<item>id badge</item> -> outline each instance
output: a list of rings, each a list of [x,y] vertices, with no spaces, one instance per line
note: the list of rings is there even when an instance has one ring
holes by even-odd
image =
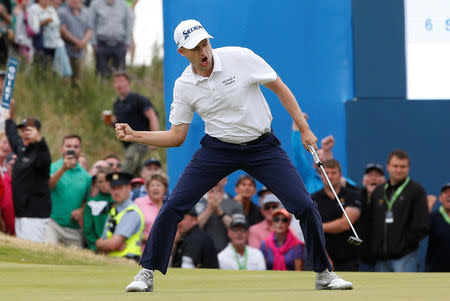
[[[394,218],[393,213],[391,210],[389,210],[386,212],[385,223],[392,223],[394,222]]]

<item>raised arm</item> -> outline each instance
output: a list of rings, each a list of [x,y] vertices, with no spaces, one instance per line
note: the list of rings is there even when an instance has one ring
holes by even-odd
[[[284,83],[278,75],[276,80],[263,85],[273,91],[278,97],[285,108],[293,119],[295,123],[298,127],[302,135],[302,143],[304,147],[308,150],[307,145],[310,144],[314,146],[317,150],[317,139],[310,129],[308,124],[304,117],[302,112],[294,96],[290,90]]]
[[[115,126],[115,130],[117,138],[123,141],[144,144],[152,146],[161,147],[177,147],[183,144],[186,138],[190,124],[186,124],[174,125],[168,130],[162,131],[136,131],[132,130],[128,124],[122,123],[117,123]]]

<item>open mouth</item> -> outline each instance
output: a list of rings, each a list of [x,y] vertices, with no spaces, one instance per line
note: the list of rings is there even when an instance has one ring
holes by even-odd
[[[205,57],[201,59],[201,64],[203,65],[207,65],[208,59],[209,58]]]

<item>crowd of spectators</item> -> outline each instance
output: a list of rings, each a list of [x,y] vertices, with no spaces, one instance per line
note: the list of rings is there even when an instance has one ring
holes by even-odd
[[[102,158],[89,167],[82,152],[82,136],[68,133],[61,141],[60,158],[53,162],[38,119],[28,117],[17,124],[6,115],[5,132],[0,133],[0,231],[27,240],[89,249],[96,252],[138,260],[168,192],[169,181],[158,158],[148,157],[152,149],[139,144],[123,142],[124,156],[112,154]],[[316,204],[323,222],[327,254],[336,270],[412,272],[425,269],[429,271],[450,271],[450,184],[444,185],[438,198],[427,195],[421,185],[409,177],[410,158],[404,150],[395,150],[387,156],[386,169],[378,162],[366,164],[362,181],[363,187],[358,187],[355,181],[342,174],[340,163],[333,157],[332,149],[335,142],[332,136],[325,137],[318,152],[326,173],[345,211],[364,242],[359,248],[346,244],[351,229],[324,177],[312,162],[310,156],[301,144],[300,132],[293,126],[291,142],[296,166]],[[0,0],[0,65],[4,65],[9,55],[16,54],[41,68],[50,68],[65,77],[70,77],[75,88],[79,83],[87,45],[92,44],[96,60],[96,71],[103,79],[113,75],[117,99],[110,114],[101,114],[105,124],[113,126],[117,122],[130,124],[135,130],[159,130],[158,114],[148,98],[131,91],[131,79],[124,71],[126,51],[133,49],[132,30],[134,18],[133,9],[138,1],[110,0],[66,0]],[[173,267],[190,268],[212,268],[250,270],[312,270],[299,222],[283,206],[281,201],[265,187],[257,192],[255,179],[245,173],[234,184],[234,196],[225,192],[226,177],[216,184],[180,221],[172,250],[171,263]],[[426,263],[421,263],[418,254],[421,242],[429,234]],[[0,72],[0,90],[3,82],[4,72]],[[14,101],[10,113],[14,115]]]
[[[128,50],[132,58],[134,54],[134,42],[132,36],[134,21],[134,8],[138,1],[112,0],[95,0],[91,1],[73,0],[0,0],[0,66],[4,66],[9,56],[20,56],[24,62],[35,64],[40,70],[51,70],[59,74],[63,77],[70,78],[74,87],[78,87],[82,73],[82,68],[87,46],[91,44],[95,57],[97,74],[103,78],[109,78],[114,70],[125,70],[126,66],[125,56]]]
[[[53,163],[38,119],[28,118],[17,124],[7,116],[5,133],[0,134],[0,157],[2,181],[0,187],[1,206],[0,231],[27,240],[89,249],[95,252],[138,260],[147,243],[147,238],[168,192],[169,182],[161,162],[154,157],[141,162],[139,173],[132,174],[124,170],[118,155],[111,154],[95,162],[90,168],[82,163],[82,138],[74,134],[66,135],[61,142],[61,157]],[[324,177],[307,158],[307,151],[293,145],[296,158],[303,158],[299,171],[309,184],[312,178],[321,179],[322,184],[306,185],[317,205],[323,224],[327,253],[335,269],[343,271],[420,271],[419,244],[429,233],[429,240],[426,265],[426,271],[450,271],[448,259],[450,236],[450,184],[443,185],[438,204],[432,203],[437,199],[426,195],[421,185],[409,177],[410,157],[402,150],[394,150],[387,158],[386,171],[382,164],[368,163],[365,168],[362,188],[355,186],[353,181],[343,176],[339,162],[332,157],[333,137],[325,137],[320,152],[324,169],[342,205],[364,242],[360,248],[346,244],[347,239],[351,234],[350,227]],[[258,193],[255,179],[245,173],[234,183],[235,196],[225,193],[226,177],[216,184],[180,221],[172,250],[171,266],[185,268],[214,268],[244,270],[311,270],[311,261],[306,252],[305,244],[298,220],[283,207],[282,202],[264,186]],[[298,138],[295,128],[291,135]],[[257,196],[258,202],[251,201]]]

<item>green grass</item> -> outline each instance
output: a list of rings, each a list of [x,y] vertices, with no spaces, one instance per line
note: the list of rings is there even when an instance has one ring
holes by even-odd
[[[66,266],[7,263],[0,262],[0,300],[7,300],[139,300],[159,300],[194,301],[210,300],[214,301],[267,300],[321,300],[344,301],[359,300],[369,301],[400,300],[450,300],[449,292],[450,274],[396,273],[339,273],[354,283],[355,289],[351,291],[314,291],[313,286],[314,274],[310,272],[283,272],[269,271],[259,272],[204,270],[192,270],[170,269],[165,277],[158,273],[155,277],[155,293],[124,293],[124,289],[139,268],[130,266]]]
[[[114,153],[122,157],[123,153],[122,145],[115,137],[113,128],[105,125],[101,118],[101,111],[108,109],[112,110],[114,102],[117,96],[113,86],[112,80],[105,81],[100,79],[95,75],[93,66],[85,66],[80,91],[72,89],[69,83],[57,75],[49,73],[42,73],[22,63],[16,79],[13,97],[16,103],[14,121],[19,122],[24,118],[30,116],[36,117],[42,121],[42,134],[46,139],[52,155],[52,162],[60,159],[60,151],[61,141],[64,136],[71,133],[79,134],[83,140],[83,151],[87,156],[89,165],[109,154]],[[165,121],[162,74],[162,58],[154,57],[151,66],[130,67],[127,71],[132,79],[132,90],[150,98],[159,115],[161,129],[165,129]],[[165,163],[165,150],[159,149],[158,154],[159,158]]]

